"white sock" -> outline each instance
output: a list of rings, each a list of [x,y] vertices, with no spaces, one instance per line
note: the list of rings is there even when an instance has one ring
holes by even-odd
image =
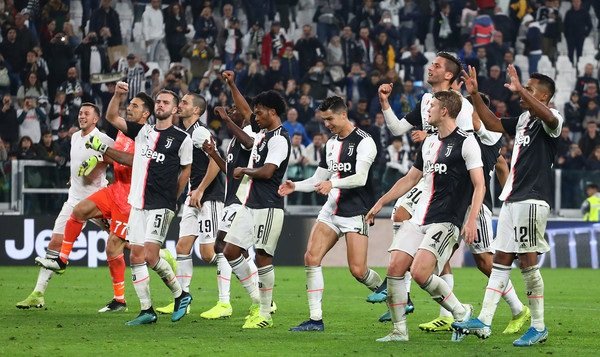
[[[258,289],[258,281],[255,277],[256,273],[252,272],[249,265],[242,255],[236,259],[229,262],[233,272],[237,277],[242,285],[248,293],[251,299],[253,304],[260,304],[260,297]]]
[[[307,280],[307,292],[309,309],[310,315],[310,319],[315,321],[322,320],[322,300],[324,288],[324,280],[321,266],[306,266],[305,269]]]
[[[502,296],[502,297],[508,304],[511,310],[513,317],[521,313],[523,309],[523,305],[518,296],[510,279]]]
[[[481,311],[478,318],[482,322],[487,325],[491,325],[499,301],[503,293],[507,288],[510,276],[511,267],[498,264],[493,264],[492,271],[489,278],[485,293]]]
[[[258,269],[259,286],[260,300],[260,315],[268,319],[270,318],[271,307],[275,277],[274,269],[273,265],[267,265]]]
[[[363,277],[357,280],[366,286],[372,291],[374,291],[381,285],[383,281],[379,275],[378,273],[371,269],[367,269],[367,271]]]
[[[446,309],[451,312],[455,320],[460,321],[464,318],[467,311],[457,298],[444,279],[435,275],[431,275],[427,281],[420,287],[429,293],[433,299]]]
[[[230,304],[230,284],[232,269],[228,262],[222,253],[217,253],[217,284],[219,296],[219,302]]]
[[[387,276],[388,286],[387,304],[390,311],[393,324],[395,328],[400,330],[401,328],[405,329],[406,321],[405,307],[408,299],[408,294],[406,290],[405,277],[399,277]]]
[[[404,280],[406,287],[407,294],[408,293],[410,293],[411,288],[412,276],[410,272],[411,271],[407,271],[404,275]]]
[[[152,305],[149,281],[150,283],[150,278],[146,263],[140,264],[131,264],[133,286],[140,301],[141,310],[146,310],[152,307]]]
[[[39,272],[36,284],[34,291],[38,292],[45,293],[48,285],[49,280],[51,279],[54,274],[54,272],[50,270],[46,269],[42,267]],[[47,249],[46,253],[45,258],[50,259],[55,259],[59,257],[59,252],[52,250]]]
[[[178,254],[176,259],[177,261],[177,269],[176,276],[180,283],[182,290],[186,292],[190,292],[190,286],[193,274],[193,264],[192,255],[180,255]]]
[[[439,277],[443,280],[444,280],[450,289],[452,291],[454,287],[454,281],[453,274],[449,273],[450,274],[445,274]],[[441,305],[439,316],[442,317],[451,317],[453,316],[451,312],[446,309],[442,306]]]
[[[522,270],[522,273],[525,284],[531,312],[531,326],[535,328],[536,330],[541,331],[545,329],[544,318],[544,283],[540,272],[538,266],[532,266]]]
[[[254,260],[249,256],[245,259],[250,269],[252,276],[252,278],[258,286],[258,269],[256,265]]]
[[[174,298],[179,297],[182,293],[182,288],[171,267],[165,260],[159,257],[159,259],[156,264],[152,269],[159,275],[165,284],[171,291]]]

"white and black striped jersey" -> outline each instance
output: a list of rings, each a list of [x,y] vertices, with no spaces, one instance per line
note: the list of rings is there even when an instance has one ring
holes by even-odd
[[[508,202],[516,202],[528,200],[535,200],[550,205],[552,198],[553,185],[551,184],[553,179],[552,167],[555,159],[558,140],[564,120],[560,113],[554,109],[549,109],[558,120],[558,126],[554,129],[549,128],[541,119],[531,116],[528,110],[516,118],[501,119],[501,123],[508,134],[515,136],[511,161],[511,167],[507,182],[500,196],[501,200]]]
[[[192,140],[186,132],[174,126],[161,130],[156,129],[154,125],[136,123],[127,121],[127,131],[123,133],[135,141],[135,151],[132,170],[131,188],[128,201],[132,207],[145,210],[165,208],[175,211],[177,199],[178,178],[181,166],[192,164]]]
[[[127,60],[123,57],[118,64],[118,71],[123,73],[129,86],[127,102],[133,99],[137,93],[145,91],[145,74],[147,70],[142,64],[138,62],[133,67],[129,67]]]
[[[203,151],[202,146],[206,140],[210,141],[211,135],[208,129],[198,120],[185,130],[192,139],[193,147],[193,159],[190,180],[190,189],[193,190],[198,187],[206,174],[210,160],[206,153]],[[207,201],[214,201],[223,202],[224,196],[224,180],[223,175],[220,171],[212,182],[205,190],[201,200],[201,204]]]
[[[235,179],[233,176],[233,172],[236,167],[246,167],[248,166],[251,153],[251,148],[245,148],[237,138],[233,137],[229,144],[226,156],[226,179],[225,202],[225,206],[228,206],[232,204],[241,204],[240,197],[246,197],[247,183],[241,186],[242,180],[240,179]],[[253,137],[257,134],[252,131],[250,124],[242,129],[249,135]]]
[[[249,168],[259,168],[269,163],[278,166],[271,178],[267,179],[250,179],[248,194],[243,203],[248,207],[256,209],[269,208],[284,208],[284,202],[283,197],[278,194],[278,189],[286,173],[290,154],[291,143],[287,131],[281,126],[269,132],[265,129],[261,130],[256,136],[249,163]]]
[[[328,170],[331,174],[332,179],[336,178],[340,179],[354,175],[356,172],[357,161],[364,161],[371,165],[377,156],[377,148],[375,142],[369,134],[359,128],[355,128],[349,135],[342,139],[336,135],[330,138],[325,146],[325,154],[321,154],[321,161],[319,166]],[[374,189],[372,186],[372,173],[373,167],[371,166],[366,184],[362,186],[349,189],[332,188],[329,194],[324,208],[335,215],[343,217],[351,217],[361,215],[365,215],[374,204],[376,197]]]
[[[416,105],[414,109],[405,116],[405,119],[417,129],[426,131],[429,133],[437,132],[437,129],[430,125],[428,121],[429,115],[429,110],[433,97],[433,93],[425,93],[420,102]],[[456,123],[458,127],[467,132],[473,131],[472,117],[473,111],[473,106],[467,99],[461,96],[462,102],[461,110],[456,119]]]
[[[456,128],[449,136],[440,139],[438,134],[430,135],[425,139],[413,167],[422,171],[424,180],[423,192],[411,221],[420,225],[449,222],[459,227],[462,225],[467,208],[471,200],[466,197],[472,190],[472,184],[468,170],[483,166],[479,144],[474,136]]]

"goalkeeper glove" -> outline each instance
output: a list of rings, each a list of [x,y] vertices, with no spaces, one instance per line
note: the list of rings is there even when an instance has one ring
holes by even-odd
[[[103,162],[103,156],[98,154],[90,157],[81,164],[78,171],[78,176],[85,176],[89,175],[94,168],[99,164],[97,163]]]
[[[89,149],[90,148],[103,154],[107,151],[108,147],[107,145],[102,142],[98,136],[91,136],[87,142],[85,143],[85,147]]]

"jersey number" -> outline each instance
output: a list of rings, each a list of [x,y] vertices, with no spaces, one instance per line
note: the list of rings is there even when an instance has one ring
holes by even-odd
[[[126,236],[128,229],[128,224],[129,223],[116,220],[115,219],[115,224],[114,233],[118,235],[119,235],[119,230],[119,228],[121,233],[120,234],[122,236]]]
[[[422,194],[422,191],[415,187],[408,193],[407,198],[415,203],[418,203],[420,195]]]
[[[211,220],[203,220],[204,224],[203,225],[201,220],[200,224],[199,231],[201,233],[211,233],[212,227],[211,222],[212,224]]]
[[[232,223],[236,215],[236,213],[237,212],[233,211],[228,218],[226,213],[223,215],[222,222],[225,222],[227,220],[231,223]]]
[[[154,228],[160,228],[163,220],[163,216],[161,215],[156,215],[155,217],[154,224]]]
[[[520,226],[522,227],[514,227],[514,236],[515,242],[519,243],[523,243],[528,241],[526,237],[527,237],[528,233],[528,228],[524,226]]]

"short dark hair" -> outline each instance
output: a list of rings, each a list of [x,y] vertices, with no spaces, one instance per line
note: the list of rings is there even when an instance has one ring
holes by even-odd
[[[193,97],[193,101],[192,105],[195,107],[199,107],[200,109],[200,115],[204,114],[206,110],[207,106],[207,102],[205,98],[201,95],[197,93],[193,92],[188,92],[187,94]]]
[[[95,104],[90,102],[83,102],[80,107],[88,106],[93,108],[94,111],[97,116],[99,117],[101,116],[99,107]]]
[[[447,52],[441,51],[437,53],[437,57],[443,57],[446,61],[445,69],[453,74],[453,76],[450,81],[451,84],[458,78],[463,67],[459,59],[458,59],[453,55]]]
[[[489,108],[491,103],[490,97],[485,93],[481,92],[479,92],[480,95],[485,105]],[[473,104],[473,100],[471,95],[470,95],[465,98],[472,104]]]
[[[259,93],[253,100],[253,106],[261,105],[267,108],[275,110],[278,116],[282,117],[286,111],[286,105],[285,101],[279,92],[273,90],[269,90]]]
[[[343,111],[347,111],[348,109],[344,99],[342,97],[338,96],[331,96],[322,101],[318,108],[318,110],[324,112],[328,110],[330,110],[335,113],[338,113]]]
[[[586,185],[586,189],[592,189],[599,190],[599,186],[597,184],[593,183],[589,183]]]
[[[144,109],[148,111],[151,117],[154,113],[154,101],[149,95],[144,92],[140,92],[134,96],[136,97],[135,98],[142,100]]]
[[[176,93],[170,90],[165,89],[162,89],[156,94],[155,98],[156,98],[161,94],[168,94],[172,96],[174,100],[176,106],[178,106],[180,98],[179,97]]]
[[[548,76],[537,72],[530,74],[530,79],[534,79],[538,80],[541,85],[547,90],[550,95],[548,100],[550,100],[554,95],[556,90],[556,86],[554,80]]]
[[[434,94],[434,98],[440,101],[441,107],[447,108],[449,116],[455,119],[458,115],[462,107],[462,100],[461,95],[454,91],[450,90],[446,91],[439,91]]]
[[[297,131],[293,133],[293,136],[298,136],[302,137],[303,136],[301,132]]]

